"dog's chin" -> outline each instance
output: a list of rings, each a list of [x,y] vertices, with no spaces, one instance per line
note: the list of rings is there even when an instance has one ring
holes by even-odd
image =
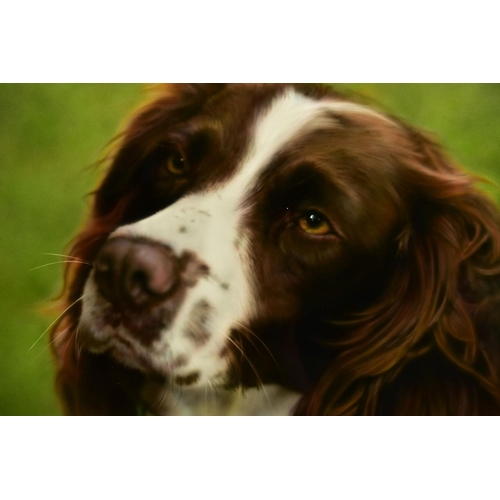
[[[81,324],[79,330],[79,342],[83,350],[87,351],[95,355],[108,355],[119,364],[128,369],[138,371],[151,380],[161,380],[164,385],[171,388],[177,387],[188,388],[202,387],[213,388],[234,388],[238,385],[229,375],[229,370],[227,366],[216,376],[206,376],[203,372],[196,369],[190,369],[185,363],[184,356],[172,356],[167,357],[154,354],[150,349],[134,339],[122,325],[118,327],[99,321],[99,331],[95,326]]]
[[[156,366],[149,360],[144,357],[139,355],[134,346],[118,339],[112,343],[108,350],[113,358],[118,362],[127,368],[139,371],[146,375],[153,377],[159,377],[163,378],[170,376],[170,371],[167,366],[162,367],[160,366]]]
[[[119,363],[128,368],[133,369],[152,376],[167,376],[170,371],[168,366],[164,366],[160,363],[154,363],[153,360],[141,346],[128,339],[112,326],[106,323],[99,322],[99,329],[94,325],[89,325],[81,323],[79,329],[78,341],[83,350],[95,355],[99,355],[108,354]]]

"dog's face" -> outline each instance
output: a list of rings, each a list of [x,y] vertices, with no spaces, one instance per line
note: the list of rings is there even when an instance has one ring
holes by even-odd
[[[85,284],[79,336],[84,348],[94,352],[108,351],[120,362],[144,372],[165,375],[179,385],[226,385],[235,366],[246,358],[233,333],[252,338],[270,325],[288,325],[300,317],[320,315],[323,307],[342,309],[364,286],[368,294],[384,277],[398,234],[405,222],[399,207],[406,203],[402,177],[398,167],[404,138],[399,124],[368,108],[326,95],[320,98],[305,95],[293,87],[234,86],[216,93],[160,130],[156,129],[140,159],[124,175],[122,190],[135,193],[139,216],[124,218],[101,247]],[[121,174],[115,167],[103,184],[115,183]]]

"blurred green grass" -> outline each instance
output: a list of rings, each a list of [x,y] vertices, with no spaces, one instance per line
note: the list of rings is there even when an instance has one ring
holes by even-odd
[[[108,85],[94,84],[7,85],[0,85],[0,248],[0,310],[3,328],[0,337],[0,415],[56,415],[60,413],[53,389],[53,372],[47,333],[30,349],[54,318],[38,312],[61,288],[62,265],[53,265],[29,271],[33,268],[63,259],[42,255],[46,253],[64,253],[69,241],[79,226],[88,207],[88,199],[84,196],[95,186],[98,170],[87,168],[101,157],[104,148],[126,118],[144,97],[144,86],[133,84]],[[444,84],[351,84],[337,87],[360,93],[390,112],[404,118],[409,122],[434,133],[452,156],[469,171],[500,183],[500,85]],[[499,189],[491,185],[487,190],[500,202]]]

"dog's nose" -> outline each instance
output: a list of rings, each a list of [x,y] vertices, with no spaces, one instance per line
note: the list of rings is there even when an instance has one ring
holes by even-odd
[[[115,237],[107,241],[98,254],[94,264],[95,281],[102,295],[114,305],[125,307],[129,306],[146,307],[165,296],[174,288],[177,280],[177,270],[176,260],[170,250],[154,242],[130,239],[125,237]]]

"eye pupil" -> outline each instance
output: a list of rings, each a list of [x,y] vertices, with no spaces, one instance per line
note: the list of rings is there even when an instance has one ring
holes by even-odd
[[[308,225],[312,228],[316,228],[320,227],[323,222],[323,221],[322,217],[318,214],[316,213],[312,213],[307,216]]]
[[[186,162],[184,156],[179,152],[171,154],[168,158],[167,163],[167,168],[170,173],[177,175],[185,174],[187,170]]]
[[[175,154],[177,155],[174,155],[172,160],[174,167],[180,169],[184,168],[184,158],[179,154]]]

